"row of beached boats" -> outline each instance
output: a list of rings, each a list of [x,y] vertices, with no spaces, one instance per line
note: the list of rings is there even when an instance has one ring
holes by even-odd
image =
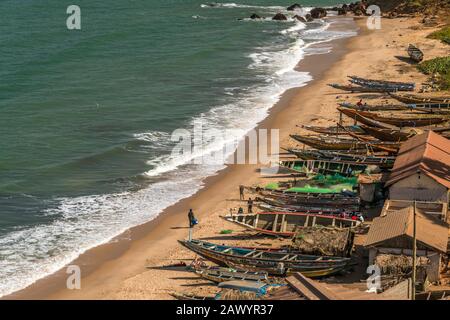
[[[399,93],[399,91],[414,91],[415,83],[376,80],[350,76],[351,90],[347,87],[333,86],[351,92],[356,85],[359,89],[354,92],[389,92],[390,98],[397,100],[396,104],[376,105],[340,103],[337,109],[340,114],[339,123],[332,127],[300,126],[312,134],[294,134],[290,137],[302,145],[285,149],[292,157],[279,162],[279,166],[296,178],[292,181],[247,188],[261,212],[243,214],[230,211],[223,219],[255,233],[272,237],[289,238],[295,243],[312,234],[312,238],[305,240],[312,248],[292,245],[279,247],[252,247],[218,244],[196,239],[179,241],[182,245],[204,259],[213,262],[215,267],[204,263],[189,268],[199,276],[218,284],[220,288],[226,288],[242,291],[251,291],[263,296],[269,286],[283,285],[283,278],[299,272],[308,277],[324,277],[340,273],[352,266],[351,251],[355,232],[364,227],[361,211],[362,201],[359,196],[357,178],[361,173],[384,173],[392,168],[401,143],[413,136],[427,130],[433,130],[444,135],[450,132],[450,128],[447,123],[450,117],[450,98],[439,96],[421,96],[411,93]],[[326,236],[320,240],[340,247],[337,251],[315,248],[315,233]],[[192,295],[174,294],[179,299],[206,299]],[[351,119],[352,125],[343,125],[343,119]],[[333,239],[335,233],[341,237]],[[333,238],[327,241],[327,234]]]

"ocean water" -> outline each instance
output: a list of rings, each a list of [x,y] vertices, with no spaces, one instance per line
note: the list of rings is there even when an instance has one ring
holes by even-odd
[[[306,72],[295,72],[294,67],[305,55],[322,53],[311,48],[311,44],[353,35],[353,32],[332,32],[326,19],[306,24],[297,21],[277,22],[267,19],[260,21],[245,19],[253,13],[268,17],[285,10],[289,1],[249,0],[237,3],[211,3],[194,0],[122,0],[100,1],[2,0],[0,7],[0,296],[16,291],[57,270],[90,248],[108,241],[128,228],[149,221],[170,205],[193,194],[202,187],[204,178],[217,173],[224,165],[192,165],[192,159],[222,148],[231,141],[204,142],[203,150],[189,157],[178,157],[171,152],[176,142],[170,140],[172,132],[179,128],[192,130],[194,123],[201,121],[203,128],[250,130],[266,117],[269,110],[285,90],[306,85],[313,78]],[[69,31],[66,27],[66,7],[75,3],[81,7],[81,30]],[[301,1],[305,8],[295,13],[303,15],[316,5],[335,5],[338,1]]]

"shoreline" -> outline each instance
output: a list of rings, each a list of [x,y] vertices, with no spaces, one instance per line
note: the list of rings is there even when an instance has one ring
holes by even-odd
[[[2,299],[170,299],[170,291],[196,290],[198,295],[211,294],[216,288],[204,280],[184,271],[172,271],[150,268],[193,259],[196,255],[177,244],[177,240],[187,238],[187,210],[192,207],[200,222],[194,231],[194,237],[223,243],[243,245],[243,238],[247,239],[246,245],[280,245],[279,239],[250,236],[240,227],[220,219],[220,215],[227,213],[229,208],[244,205],[238,201],[238,184],[250,185],[263,184],[263,179],[257,171],[259,165],[230,165],[215,175],[205,179],[203,188],[190,197],[182,200],[163,211],[158,217],[149,222],[130,229],[108,243],[89,250],[72,263],[80,266],[82,271],[81,290],[65,290],[66,273],[64,268],[52,275],[37,281],[29,287],[6,296]],[[296,70],[309,71],[313,79],[303,87],[287,90],[276,105],[270,109],[269,115],[255,128],[280,128],[280,147],[290,147],[298,145],[289,138],[289,134],[306,132],[295,126],[299,124],[333,125],[337,118],[336,103],[348,100],[363,99],[371,102],[375,99],[384,99],[387,97],[344,92],[331,88],[326,84],[346,81],[347,75],[357,75],[363,77],[393,79],[400,81],[413,81],[418,84],[426,81],[427,76],[418,72],[415,67],[397,58],[404,56],[408,43],[415,42],[426,48],[428,57],[443,55],[446,51],[445,45],[438,45],[436,41],[424,37],[435,29],[421,26],[418,19],[410,18],[383,19],[382,30],[367,30],[364,18],[354,18],[359,29],[357,36],[325,42],[325,45],[334,47],[331,53],[307,55],[297,65]],[[233,230],[231,235],[221,235],[219,231],[225,229]]]
[[[202,188],[193,195],[178,202],[167,208],[154,219],[148,222],[131,228],[106,243],[88,250],[73,261],[68,265],[78,265],[81,269],[82,279],[82,290],[65,290],[66,279],[69,275],[65,273],[67,266],[50,275],[40,279],[29,286],[0,298],[1,299],[66,299],[91,298],[96,299],[101,298],[90,289],[84,289],[83,284],[89,283],[89,287],[95,286],[114,287],[104,283],[100,285],[98,279],[94,280],[95,275],[107,265],[119,259],[124,260],[128,276],[145,271],[144,263],[128,263],[130,251],[136,250],[143,242],[156,241],[152,246],[161,243],[164,238],[184,238],[187,231],[182,228],[178,232],[170,226],[185,223],[187,210],[192,206],[200,220],[209,214],[201,213],[201,203],[204,197],[211,201],[210,193],[221,194],[215,190],[218,186],[222,190],[222,185],[228,184],[228,180],[236,181],[243,171],[253,175],[258,165],[229,165],[214,175],[204,179]],[[288,89],[281,96],[279,101],[271,108],[267,117],[257,125],[255,129],[264,128],[279,128],[281,141],[282,131],[289,131],[292,127],[284,128],[275,125],[277,116],[287,110],[296,96],[301,95],[302,89],[306,89],[321,79],[326,70],[344,54],[348,40],[354,37],[345,37],[315,44],[310,47],[331,47],[331,53],[305,54],[304,58],[296,65],[296,70],[309,72],[313,79],[302,87]],[[119,282],[128,277],[118,275],[114,281]],[[170,236],[165,233],[169,230],[174,232]],[[340,30],[352,31],[353,30],[340,27]],[[352,23],[356,32],[356,25],[347,17]],[[217,203],[224,199],[216,199]],[[233,188],[237,190],[238,183]],[[172,241],[177,246],[178,242]],[[128,265],[133,264],[133,268]],[[198,206],[194,205],[199,202]]]

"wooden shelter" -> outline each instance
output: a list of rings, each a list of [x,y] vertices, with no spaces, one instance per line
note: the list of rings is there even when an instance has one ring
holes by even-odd
[[[447,139],[429,130],[427,133],[415,136],[402,144],[395,162],[391,173],[385,186],[389,188],[389,198],[397,200],[410,200],[427,201],[449,203],[450,177],[450,140]]]

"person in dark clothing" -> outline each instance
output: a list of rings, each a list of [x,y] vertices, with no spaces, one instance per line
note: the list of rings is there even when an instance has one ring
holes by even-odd
[[[191,208],[188,213],[189,225],[189,241],[193,240],[192,239],[192,230],[195,225],[199,223],[198,222],[194,215],[193,211]]]
[[[244,211],[242,207],[239,207],[238,211],[238,215],[244,214]]]
[[[239,187],[240,200],[244,200],[244,187],[245,186],[241,185]]]
[[[247,204],[248,202],[248,213],[252,213],[253,201],[251,198],[249,198]]]

